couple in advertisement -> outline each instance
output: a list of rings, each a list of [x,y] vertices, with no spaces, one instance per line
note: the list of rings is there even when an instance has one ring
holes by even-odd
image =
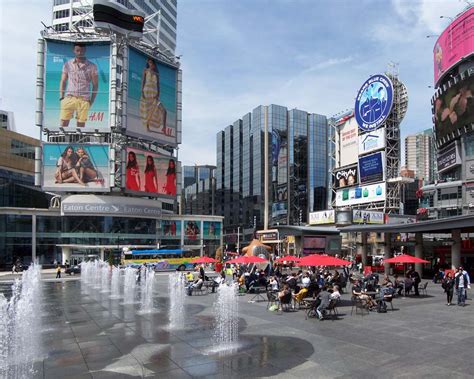
[[[55,184],[70,183],[74,183],[85,186],[88,182],[96,182],[98,179],[98,172],[84,148],[80,146],[78,146],[75,152],[73,146],[67,146],[57,162],[57,168],[55,174]]]
[[[141,172],[135,151],[129,151],[126,168],[126,189],[139,192],[156,193],[162,193],[168,195],[176,195],[176,171],[174,159],[169,159],[166,171],[166,183],[158,183],[158,176],[154,158],[152,155],[146,155],[146,163],[142,174]],[[143,179],[145,183],[141,183]],[[162,186],[160,191],[160,185]]]

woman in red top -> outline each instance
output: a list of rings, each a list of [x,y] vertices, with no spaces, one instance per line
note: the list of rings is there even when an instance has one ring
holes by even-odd
[[[126,168],[126,188],[130,190],[136,191],[140,191],[140,178],[139,169],[135,153],[131,151],[128,154],[128,160]]]
[[[154,162],[153,157],[149,155],[148,157],[147,155],[147,162],[145,170],[145,192],[156,193],[158,188],[157,171]]]
[[[169,159],[169,164],[166,175],[166,183],[164,187],[164,190],[166,194],[171,195],[176,195],[176,175],[175,162],[173,159]]]

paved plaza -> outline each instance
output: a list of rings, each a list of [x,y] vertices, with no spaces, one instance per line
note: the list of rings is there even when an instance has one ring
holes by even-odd
[[[204,377],[209,378],[275,377],[284,378],[389,378],[393,377],[414,378],[430,377],[473,378],[471,342],[474,336],[474,308],[470,303],[467,307],[446,306],[441,286],[429,283],[427,297],[394,299],[394,310],[385,314],[351,315],[350,295],[344,293],[337,320],[305,319],[305,311],[279,313],[267,311],[265,302],[248,303],[252,295],[239,296],[239,314],[240,346],[237,352],[226,355],[211,354],[213,329],[213,304],[216,294],[187,297],[185,308],[187,330],[173,331],[168,326],[167,274],[156,276],[155,304],[158,313],[143,315],[136,314],[137,305],[121,305],[119,300],[110,300],[108,294],[90,291],[88,295],[78,280],[44,282],[43,333],[44,359],[36,365],[36,378],[118,378],[141,377],[174,378]],[[0,289],[7,288],[4,282]]]

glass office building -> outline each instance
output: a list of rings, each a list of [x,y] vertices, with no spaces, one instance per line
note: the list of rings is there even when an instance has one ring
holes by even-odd
[[[329,132],[325,116],[294,109],[289,110],[285,107],[277,105],[269,106],[259,106],[217,134],[216,205],[216,214],[224,216],[224,226],[227,233],[235,233],[239,227],[246,235],[255,229],[263,229],[265,181],[264,175],[265,155],[265,120],[267,120],[268,140],[268,167],[269,225],[297,225],[307,223],[307,213],[327,208],[328,156]]]

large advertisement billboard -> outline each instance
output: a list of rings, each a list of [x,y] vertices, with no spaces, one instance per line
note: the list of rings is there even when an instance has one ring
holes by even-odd
[[[385,155],[383,151],[369,155],[365,156],[359,158],[359,170],[360,182],[361,184],[380,181],[384,180],[384,160]]]
[[[385,128],[379,128],[379,129],[360,135],[359,136],[359,155],[363,155],[371,152],[383,149],[386,147],[386,137]]]
[[[433,49],[434,63],[434,82],[437,83],[441,76],[453,66],[470,55],[474,54],[474,8],[471,8],[454,20],[439,37]]]
[[[464,80],[460,80],[446,91],[441,91],[439,95],[434,102],[434,117],[436,137],[438,141],[464,126],[474,122],[474,75],[470,76],[466,76]]]
[[[356,164],[344,168],[334,169],[334,188],[342,188],[355,185],[359,183],[358,166]]]
[[[158,196],[163,195],[176,196],[176,159],[172,157],[163,155],[156,153],[134,148],[127,147],[125,150],[125,173],[123,186],[127,192],[131,192],[145,196]]]
[[[43,143],[42,150],[43,173],[42,178],[42,190],[60,192],[106,192],[110,191],[110,149],[108,144],[77,144],[55,143]]]
[[[358,126],[356,121],[354,117],[349,117],[351,118],[347,119],[337,127],[336,138],[336,167],[340,167],[345,166],[356,163],[359,154],[358,149]]]
[[[181,235],[181,221],[177,220],[162,220],[161,222],[162,234],[164,237],[169,237],[171,238],[176,237],[180,237]]]
[[[353,210],[353,223],[356,224],[384,224],[385,219],[385,215],[384,212],[378,211],[357,210]]]
[[[61,127],[65,131],[75,131],[77,127],[85,131],[109,132],[109,99],[110,77],[110,44],[99,43],[65,42],[46,40],[43,123],[43,127],[52,131],[58,131]]]
[[[380,202],[386,200],[386,183],[381,183],[364,186],[360,186],[356,187],[337,190],[336,195],[336,206],[341,207],[368,203],[373,202]]]
[[[221,232],[221,224],[220,222],[208,221],[203,221],[203,238],[220,238]]]
[[[129,63],[127,109],[126,133],[131,136],[143,138],[168,144],[175,145],[177,134],[177,69],[164,64],[137,50],[129,48]]]

